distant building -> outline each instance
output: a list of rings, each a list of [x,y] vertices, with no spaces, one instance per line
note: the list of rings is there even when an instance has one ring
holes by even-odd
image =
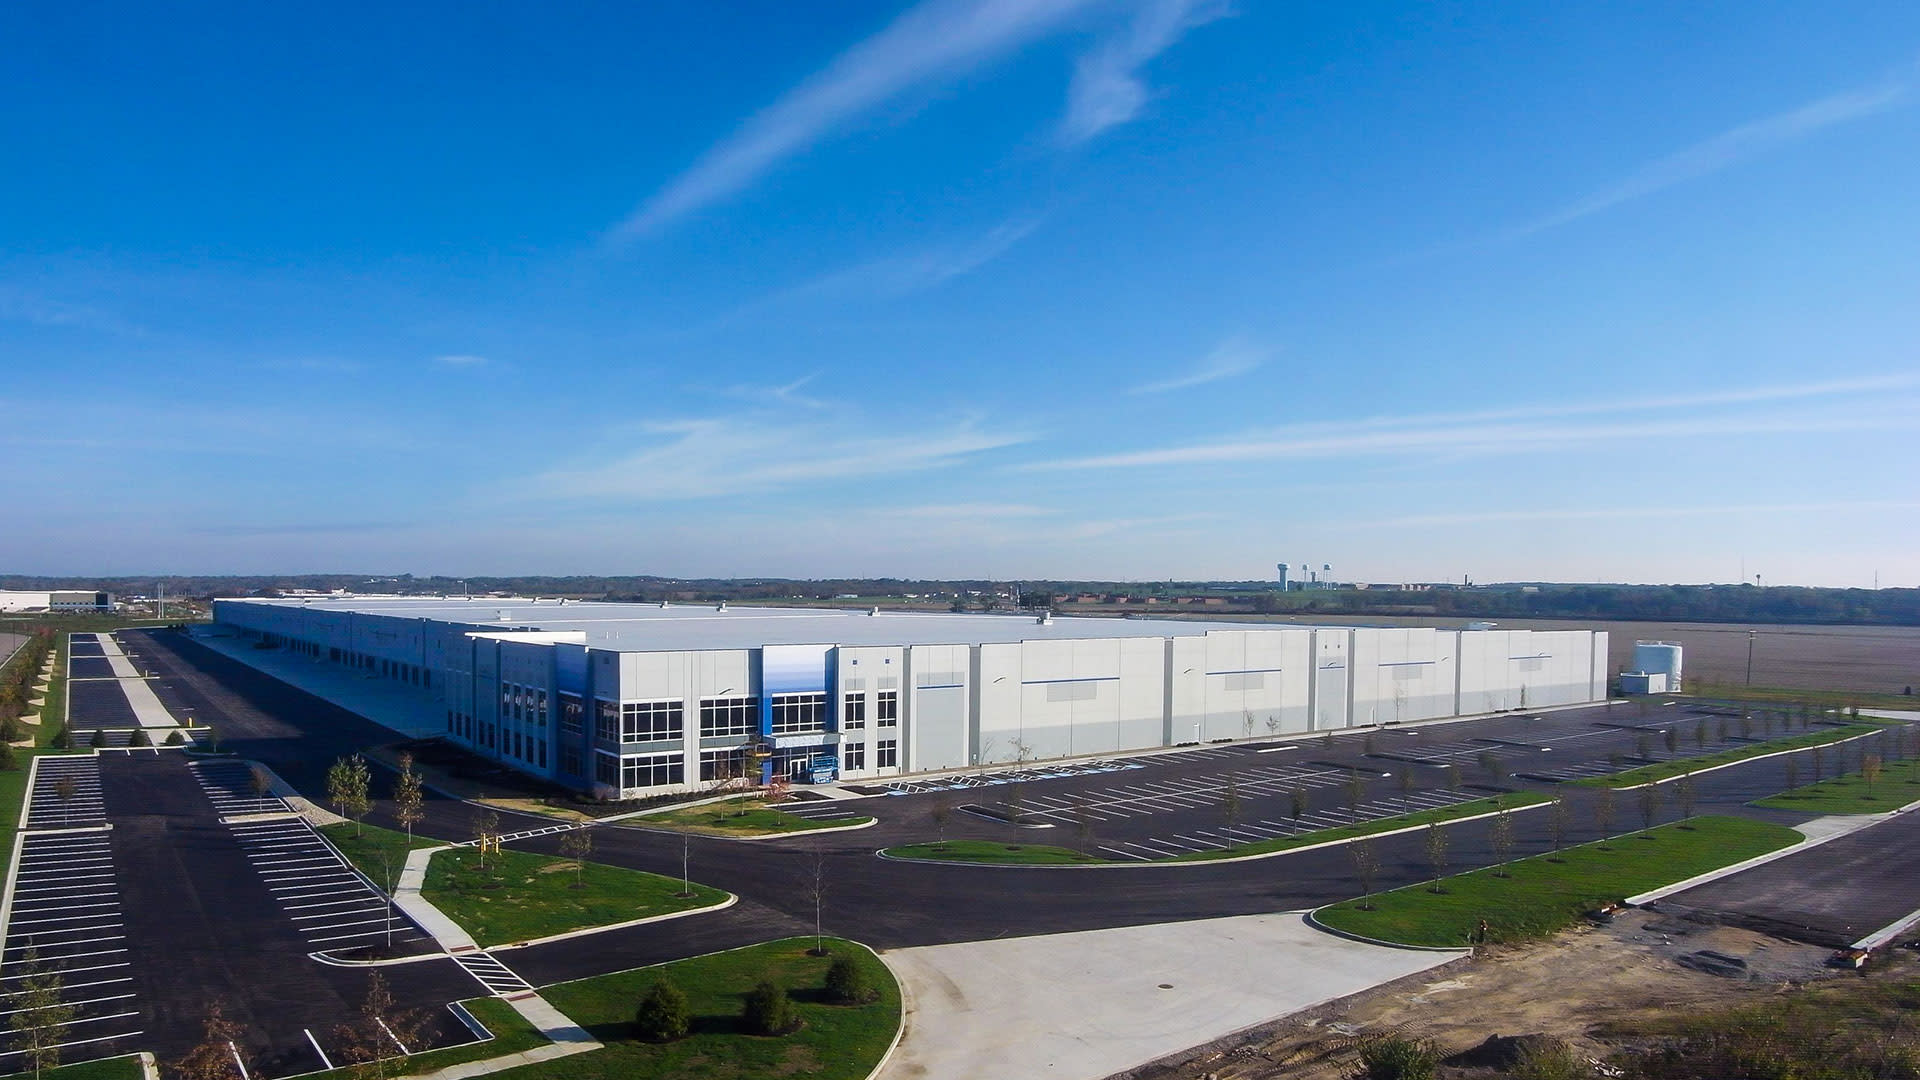
[[[0,611],[15,612],[48,611],[52,612],[111,611],[114,607],[114,597],[108,592],[64,590],[47,591],[0,591]]]

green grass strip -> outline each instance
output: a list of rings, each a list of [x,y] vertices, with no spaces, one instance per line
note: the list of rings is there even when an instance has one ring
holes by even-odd
[[[636,870],[591,862],[576,876],[573,860],[540,853],[507,849],[483,859],[473,848],[455,848],[433,855],[422,895],[485,947],[530,940],[583,929],[706,907],[725,901],[729,894],[694,882],[690,896],[681,896],[682,881]],[[384,851],[404,862],[405,835],[364,825],[358,842],[354,840],[355,825],[338,823],[321,830],[338,843],[360,869],[376,882],[384,882],[385,867],[378,857]],[[414,846],[435,846],[430,842],[415,841]]]
[[[828,938],[824,943],[831,954],[852,956],[880,996],[863,1007],[827,1003],[821,989],[832,957],[812,957],[813,937],[792,939],[544,988],[543,997],[606,1044],[604,1049],[551,1062],[528,1065],[499,1074],[505,1080],[752,1080],[767,1077],[805,1077],[811,1080],[862,1080],[877,1066],[893,1040],[901,1015],[900,989],[888,970],[868,949],[850,941]],[[692,1019],[690,1036],[665,1045],[640,1042],[631,1037],[630,1026],[639,999],[662,977],[671,981],[687,996]],[[776,1038],[746,1034],[738,1020],[744,995],[762,978],[785,988],[804,1024],[797,1032]]]
[[[39,1075],[42,1080],[144,1080],[144,1071],[137,1055],[131,1054],[65,1065],[42,1071]],[[11,1076],[34,1076],[31,1070]]]
[[[1805,838],[1783,825],[1711,815],[1540,856],[1442,879],[1437,894],[1431,884],[1413,885],[1371,897],[1372,910],[1363,910],[1361,899],[1321,908],[1314,917],[1329,927],[1378,940],[1418,946],[1444,947],[1468,945],[1480,919],[1486,919],[1492,941],[1526,940],[1556,933],[1599,906],[1796,844]]]
[[[1878,780],[1869,787],[1860,772],[1856,772],[1791,790],[1754,802],[1756,806],[1821,814],[1858,814],[1885,813],[1920,799],[1920,759],[1887,762]]]
[[[1014,845],[983,841],[958,841],[916,844],[884,849],[889,857],[1004,865],[1140,865],[1144,862],[1168,863],[1213,861],[1259,855],[1435,823],[1444,824],[1470,817],[1550,802],[1551,796],[1536,792],[1514,792],[1443,807],[1328,828],[1298,835],[1238,843],[1230,849],[1207,850],[1154,860],[1107,860],[1068,848],[1039,845]]]
[[[767,836],[863,825],[872,822],[872,817],[851,813],[841,816],[808,819],[767,806],[760,797],[748,796],[641,816],[631,820],[630,824],[651,827],[656,826],[682,829],[700,834],[742,836]]]
[[[1696,757],[1681,758],[1652,764],[1609,775],[1585,778],[1571,782],[1579,786],[1622,788],[1675,778],[1684,774],[1789,750],[1824,745],[1884,730],[1884,725],[1862,722],[1806,732],[1800,735],[1772,739]]]

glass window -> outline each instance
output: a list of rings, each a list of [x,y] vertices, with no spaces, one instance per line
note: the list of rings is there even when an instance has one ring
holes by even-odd
[[[563,693],[558,695],[560,712],[559,723],[561,730],[574,733],[581,733],[584,720],[584,709],[582,699],[576,695]]]
[[[604,753],[595,753],[595,780],[610,787],[619,787],[620,779],[620,761],[616,756]]]
[[[610,743],[619,742],[620,726],[620,705],[616,702],[596,699],[596,737],[601,741]]]
[[[826,717],[826,696],[824,692],[774,695],[771,707],[772,716],[771,729],[772,734],[786,734],[824,730]]]
[[[876,727],[898,727],[898,690],[893,690],[877,691],[875,703]]]
[[[625,757],[621,759],[622,787],[627,789],[652,787],[684,783],[684,755],[677,753]]]
[[[581,772],[581,758],[580,751],[576,748],[562,746],[559,757],[561,771],[570,776],[579,776]]]
[[[759,703],[757,697],[712,699],[703,701],[701,707],[700,735],[704,737],[749,735],[758,731]]]
[[[865,768],[866,748],[864,744],[843,744],[842,749],[843,767],[848,770],[861,770]]]
[[[744,777],[746,769],[746,755],[743,747],[730,749],[706,750],[700,752],[700,780],[705,781],[724,781]]]
[[[866,728],[866,699],[862,692],[845,695],[842,730],[857,730]]]
[[[683,736],[683,711],[681,701],[671,701],[640,703],[626,703],[622,705],[621,739],[626,742],[678,739]]]
[[[876,766],[880,768],[893,768],[898,766],[898,739],[884,739],[878,741],[876,745]]]

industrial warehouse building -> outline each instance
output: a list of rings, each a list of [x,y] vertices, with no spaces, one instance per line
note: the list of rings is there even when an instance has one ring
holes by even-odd
[[[611,798],[693,789],[741,775],[805,777],[832,767],[849,779],[1336,729],[1596,701],[1607,694],[1607,635],[1601,632],[1353,628],[1215,622],[590,603],[535,599],[342,597],[214,602],[215,619],[226,631],[398,682],[410,690],[450,738],[488,757],[560,784]]]

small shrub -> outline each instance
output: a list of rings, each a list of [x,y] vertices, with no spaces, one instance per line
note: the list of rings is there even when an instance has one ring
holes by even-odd
[[[686,996],[672,983],[663,979],[654,984],[643,997],[637,1009],[634,1024],[636,1038],[651,1042],[669,1042],[683,1038],[689,1033],[691,1017]]]
[[[1429,1040],[1406,1037],[1397,1033],[1390,1033],[1368,1039],[1360,1046],[1360,1064],[1355,1076],[1356,1080],[1431,1080],[1435,1076],[1439,1055],[1437,1047]]]
[[[11,771],[18,769],[18,760],[14,748],[8,743],[0,742],[0,770]]]
[[[104,729],[95,729],[89,740],[89,746],[96,749],[107,747],[107,737]]]
[[[769,980],[762,980],[745,996],[742,1012],[742,1022],[750,1033],[767,1036],[777,1036],[789,1033],[800,1025],[789,997],[783,989]]]
[[[54,736],[51,742],[52,748],[65,750],[74,748],[71,729],[63,726]]]
[[[134,731],[130,741],[130,746],[141,747],[149,747],[153,746],[151,735],[147,732],[145,728],[139,728]]]
[[[1587,1060],[1569,1045],[1556,1039],[1542,1041],[1524,1048],[1508,1074],[1511,1080],[1591,1080],[1595,1072]]]
[[[863,1005],[875,1000],[879,993],[871,984],[866,972],[851,954],[842,953],[835,956],[826,975],[824,989],[829,1000],[842,1005]]]
[[[168,735],[164,743],[169,746],[178,746],[184,744],[185,738],[182,732],[176,729]]]

